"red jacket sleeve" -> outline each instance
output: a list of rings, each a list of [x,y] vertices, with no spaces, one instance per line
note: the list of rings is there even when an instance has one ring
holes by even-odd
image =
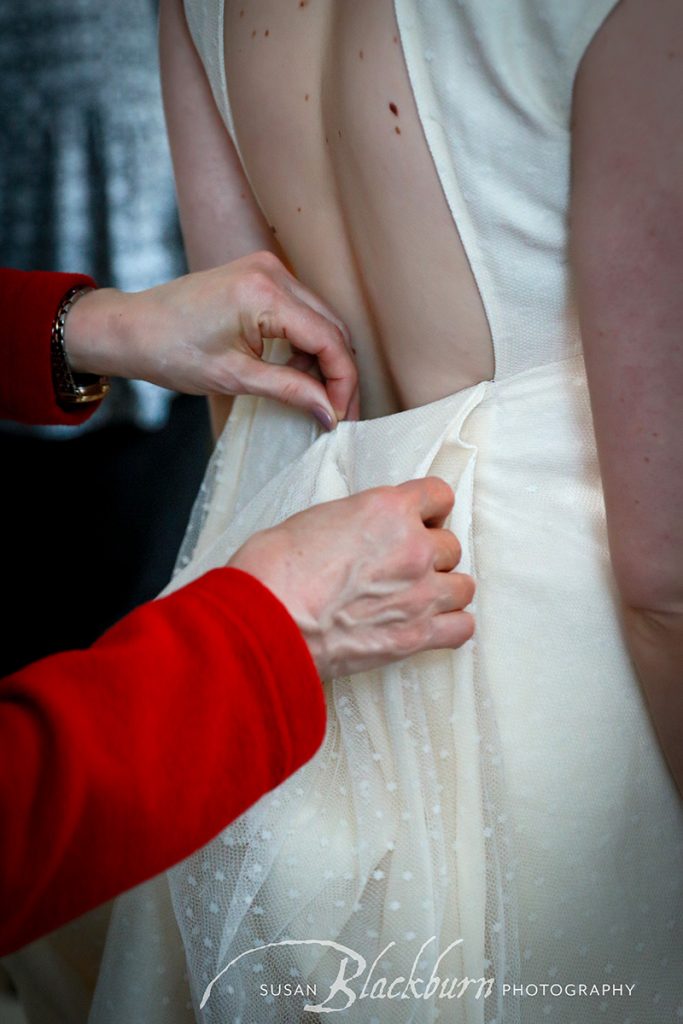
[[[236,569],[217,569],[176,592],[133,611],[88,650],[50,656],[0,682],[0,955],[6,954],[188,856],[309,759],[322,741],[325,725],[323,688],[301,633],[280,601],[256,579]]]
[[[79,424],[88,418],[99,406],[99,402],[90,403],[71,412],[63,410],[57,403],[52,380],[51,357],[51,327],[62,299],[72,287],[79,285],[95,286],[95,282],[85,275],[19,270],[0,268],[0,308],[2,312],[2,327],[0,331],[0,418],[11,419],[30,424]]]

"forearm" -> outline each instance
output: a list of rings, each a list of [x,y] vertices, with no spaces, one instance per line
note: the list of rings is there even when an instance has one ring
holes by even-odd
[[[680,609],[668,611],[654,611],[624,607],[623,614],[627,643],[663,752],[679,791],[683,796],[683,613]]]
[[[192,270],[207,269],[265,248],[276,252],[276,243],[253,196],[238,155],[216,107],[207,78],[191,38],[184,14],[181,0],[161,0],[159,38],[162,90],[167,127],[171,147],[182,228],[189,265]]]
[[[325,713],[322,689],[304,641],[288,613],[258,581],[236,570],[217,570],[164,599],[143,606],[125,618],[89,650],[56,654],[0,682],[0,955],[9,952],[188,856],[310,757],[323,738]]]
[[[254,198],[234,146],[216,108],[208,81],[188,29],[181,0],[162,0],[160,7],[159,45],[163,101],[174,169],[180,217],[188,265],[194,271],[213,267],[260,250],[269,250],[282,255]],[[214,436],[219,435],[231,409],[233,399],[226,396],[215,396],[209,399]]]

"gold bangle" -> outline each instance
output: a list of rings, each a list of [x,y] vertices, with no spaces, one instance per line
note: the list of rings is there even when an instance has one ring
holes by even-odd
[[[67,315],[75,302],[93,289],[88,286],[77,286],[69,290],[62,300],[52,325],[51,342],[52,368],[53,383],[58,404],[64,408],[101,400],[111,389],[108,377],[91,374],[78,374],[73,372],[69,363],[64,344],[64,328]]]

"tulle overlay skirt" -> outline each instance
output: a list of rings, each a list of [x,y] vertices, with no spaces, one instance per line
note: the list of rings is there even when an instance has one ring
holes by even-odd
[[[428,474],[443,476],[457,491],[451,523],[464,549],[460,569],[476,576],[476,636],[459,650],[426,653],[385,669],[324,682],[330,718],[324,744],[313,760],[205,847],[171,872],[117,900],[90,1022],[250,1024],[316,1022],[332,1011],[349,1024],[508,1024],[599,1020],[619,1024],[681,1018],[683,814],[658,747],[622,636],[607,546],[604,509],[583,360],[578,355],[495,382],[485,382],[418,409],[359,423],[342,423],[334,433],[320,435],[308,418],[261,399],[238,398],[200,494],[172,590],[225,561],[252,532],[318,502]]]

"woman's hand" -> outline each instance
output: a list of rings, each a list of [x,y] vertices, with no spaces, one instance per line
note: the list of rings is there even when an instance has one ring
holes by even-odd
[[[453,491],[442,479],[430,477],[393,487],[378,487],[344,499],[319,504],[251,537],[228,564],[254,575],[282,601],[300,628],[320,674],[328,678],[352,674],[392,662],[424,650],[459,647],[474,634],[474,617],[463,609],[473,598],[475,585],[470,575],[452,572],[462,554],[456,535],[442,526],[454,503]]]
[[[358,418],[358,382],[348,332],[334,312],[293,277],[273,253],[259,252],[220,267],[188,275],[158,287],[136,293],[125,293],[112,289],[98,289],[80,299],[69,313],[65,327],[65,347],[73,371],[147,380],[171,389],[191,394],[224,395],[252,394],[269,397],[308,411],[330,430],[342,418]],[[264,338],[286,338],[294,352],[289,366],[279,366],[262,361]],[[310,369],[318,370],[322,381],[311,375]]]

